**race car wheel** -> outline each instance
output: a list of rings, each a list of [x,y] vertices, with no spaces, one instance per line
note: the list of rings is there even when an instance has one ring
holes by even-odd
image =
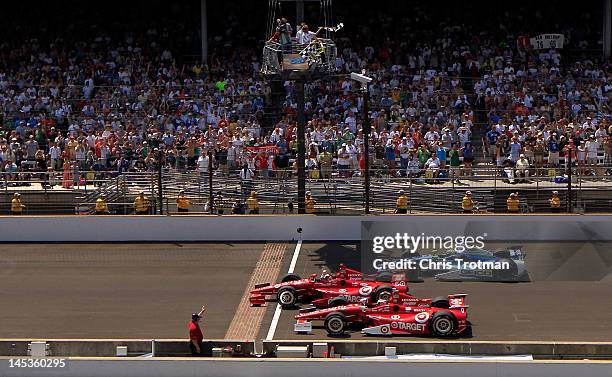
[[[330,300],[328,305],[331,309],[331,307],[343,306],[348,304],[348,303],[345,299],[337,297]]]
[[[297,293],[295,289],[291,287],[284,287],[278,290],[277,296],[277,300],[283,309],[294,307],[297,301]]]
[[[440,296],[433,299],[432,300],[431,306],[434,307],[439,308],[443,308],[448,309],[450,305],[449,306],[449,301],[447,297]]]
[[[342,313],[336,312],[332,312],[326,316],[324,323],[324,327],[329,335],[340,335],[344,333],[347,326],[346,317]]]
[[[389,286],[379,286],[373,291],[372,296],[373,302],[376,302],[380,300],[388,301],[391,299],[392,295],[393,288]]]
[[[282,278],[281,282],[285,282],[301,280],[301,278],[299,275],[295,274],[287,274]]]
[[[433,316],[430,322],[430,328],[433,335],[441,337],[451,336],[455,330],[456,326],[456,322],[454,317],[450,313],[442,312],[436,312]]]

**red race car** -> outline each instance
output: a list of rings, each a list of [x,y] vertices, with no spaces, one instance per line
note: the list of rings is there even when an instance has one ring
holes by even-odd
[[[295,319],[299,322],[318,320],[323,320],[326,331],[331,335],[340,335],[345,333],[350,325],[362,328],[362,333],[366,335],[432,335],[440,337],[457,336],[461,335],[466,336],[471,336],[471,325],[467,319],[467,307],[465,303],[465,294],[448,295],[449,308],[407,306],[399,304],[387,303],[371,307],[361,304],[351,304],[338,307],[322,309],[296,315]]]
[[[298,301],[308,303],[318,300],[321,306],[332,298],[344,295],[352,300],[356,297],[362,298],[369,297],[375,302],[381,300],[388,301],[392,296],[393,292],[408,293],[407,281],[400,279],[393,281],[393,277],[376,280],[374,276],[366,276],[355,270],[351,270],[341,266],[340,270],[332,276],[325,273],[318,277],[315,273],[308,278],[302,279],[296,275],[288,275],[283,278],[282,282],[274,285],[268,283],[256,285],[250,293],[250,304],[255,305],[264,305],[268,297],[275,300],[284,308],[294,307]]]
[[[443,308],[447,308],[450,306],[448,297],[424,298],[418,298],[408,293],[399,292],[393,287],[391,291],[378,287],[379,291],[384,291],[375,296],[366,288],[359,287],[347,288],[332,287],[330,288],[316,288],[313,297],[318,297],[311,300],[312,307],[302,309],[302,311],[314,310],[314,309],[340,306],[344,306],[353,303],[360,303],[369,306],[377,306],[382,300],[386,303],[393,303],[406,306],[421,307],[427,307],[431,306]],[[386,284],[384,287],[390,287]]]

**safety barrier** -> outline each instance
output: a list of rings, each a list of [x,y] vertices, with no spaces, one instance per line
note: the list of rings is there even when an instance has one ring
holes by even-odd
[[[294,240],[313,241],[356,241],[361,239],[362,221],[371,221],[375,223],[392,222],[406,231],[417,234],[443,228],[447,235],[463,235],[469,228],[488,234],[487,240],[524,241],[575,241],[610,240],[612,233],[612,216],[607,215],[402,215],[368,216],[259,215],[239,216],[212,216],[208,215],[156,216],[49,216],[0,217],[0,241],[5,242],[165,242],[262,241],[290,241]]]

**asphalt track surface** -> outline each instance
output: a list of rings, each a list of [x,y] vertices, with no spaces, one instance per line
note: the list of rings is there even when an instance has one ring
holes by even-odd
[[[208,307],[203,327],[206,338],[223,338],[247,285],[265,244],[187,244],[0,244],[0,338],[186,338],[188,317],[204,303]],[[582,263],[585,259],[603,260],[596,246],[577,256],[557,246],[539,245],[539,249],[551,253],[549,258],[533,252],[528,255],[538,267],[535,281],[527,283],[445,282],[410,283],[410,290],[415,296],[428,297],[457,293],[468,293],[469,317],[474,326],[474,340],[519,341],[612,341],[612,280],[604,267],[610,263]],[[341,262],[355,268],[359,267],[360,256],[356,245],[339,243],[325,244],[304,243],[294,272],[303,276],[335,268]],[[327,335],[320,326],[309,335],[297,335],[293,333],[294,316],[298,311],[282,311],[273,339],[326,339]],[[268,302],[258,338],[264,338],[269,330],[276,304]],[[280,275],[287,271],[296,243],[290,243],[286,248]],[[349,339],[364,339],[359,333],[352,333]],[[577,245],[568,245],[567,250],[575,249]]]
[[[265,244],[188,244],[38,244],[0,245],[0,338],[186,338],[191,313],[198,310],[205,303],[208,309],[202,325],[206,338],[223,338]]]

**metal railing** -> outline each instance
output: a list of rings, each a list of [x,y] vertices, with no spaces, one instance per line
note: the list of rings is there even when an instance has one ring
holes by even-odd
[[[487,213],[506,213],[506,199],[511,192],[517,192],[524,212],[550,212],[549,200],[553,191],[559,191],[563,212],[612,212],[612,166],[595,165],[584,169],[590,175],[578,174],[577,167],[573,168],[570,183],[564,168],[530,169],[527,177],[517,177],[515,169],[491,167],[441,169],[437,172],[422,169],[409,176],[400,174],[400,169],[387,168],[371,170],[371,214],[393,214],[398,193],[402,189],[409,198],[409,213],[461,213],[461,198],[467,190],[471,191],[479,211]],[[171,215],[177,213],[176,198],[181,189],[190,200],[192,213],[217,213],[218,208],[210,208],[210,193],[207,174],[191,170],[183,171],[163,169],[162,176],[161,202],[159,197],[158,172],[132,172],[121,174],[114,172],[30,173],[26,176],[18,173],[0,173],[0,213],[8,213],[13,193],[19,192],[26,207],[25,214],[73,213],[90,214],[94,212],[96,199],[104,193],[111,213],[118,214],[130,214],[134,212],[134,199],[141,191],[151,200],[150,214],[159,213],[159,202],[163,205],[163,213]],[[270,171],[266,177],[260,171],[250,179],[241,179],[238,171],[229,171],[225,174],[216,169],[213,178],[213,197],[221,194],[224,214],[230,214],[233,207],[242,206],[252,191],[258,191],[261,213],[286,214],[297,212],[297,182],[295,169]],[[315,214],[363,214],[365,205],[364,177],[360,170],[340,170],[336,166],[328,170],[310,170],[306,188],[316,201]]]

